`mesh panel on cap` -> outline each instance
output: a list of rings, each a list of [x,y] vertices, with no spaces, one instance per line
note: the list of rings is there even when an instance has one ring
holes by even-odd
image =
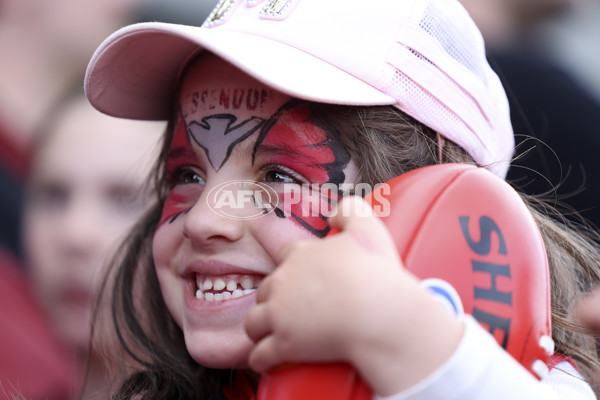
[[[399,108],[440,133],[447,138],[455,142],[467,150],[474,158],[480,162],[484,158],[481,151],[477,151],[471,143],[478,140],[474,134],[469,139],[465,139],[465,133],[472,130],[449,109],[403,73],[390,64],[386,65],[387,70],[382,75],[388,77],[389,81],[384,83],[387,93],[397,99]],[[429,116],[435,116],[434,120],[426,118]],[[463,140],[456,139],[461,137]]]
[[[386,69],[380,77],[383,90],[398,101],[399,108],[465,149],[479,165],[490,166],[506,156],[493,148],[487,148],[504,127],[496,126],[496,120],[490,120],[496,111],[496,100],[488,95],[494,83],[490,81],[490,71],[486,61],[483,40],[464,9],[457,9],[450,0],[434,0],[416,8],[412,25],[418,30],[407,29],[400,31],[397,41],[388,54]]]
[[[455,25],[453,26],[446,16],[442,14],[440,10],[429,4],[419,24],[419,27],[437,40],[442,46],[448,55],[466,67],[484,82],[487,82],[486,75],[482,64],[478,59],[477,48],[474,46],[467,46],[464,44],[472,44],[472,31],[468,32],[468,35],[463,35],[461,30],[457,30]]]
[[[414,49],[408,49],[414,56],[421,60],[425,62],[444,73],[436,64],[429,59],[415,51]],[[461,85],[457,85],[457,89],[459,89],[465,97],[466,97],[472,102],[474,106],[479,107],[476,101],[471,94],[466,91]],[[399,70],[396,70],[395,73],[403,76],[402,80],[409,80],[411,85],[416,85],[416,83],[411,80]],[[428,92],[425,92],[432,102],[437,102],[437,100],[434,100],[432,96],[430,96]],[[445,107],[446,112],[451,113],[451,110]],[[448,80],[452,80],[452,77],[446,75]],[[425,89],[420,88],[421,92]],[[392,79],[395,80],[395,78]]]

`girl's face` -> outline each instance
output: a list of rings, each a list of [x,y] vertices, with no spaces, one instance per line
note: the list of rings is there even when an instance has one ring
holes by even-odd
[[[91,107],[83,96],[62,106],[54,124],[46,128],[44,139],[36,150],[28,182],[28,196],[24,216],[24,244],[36,293],[61,337],[70,346],[86,354],[89,345],[90,325],[94,302],[104,266],[109,260],[113,252],[132,226],[152,204],[153,196],[143,188],[159,146],[159,141],[164,131],[165,123],[133,121],[106,116]]]
[[[284,244],[294,239],[323,237],[329,230],[324,215],[330,201],[337,197],[337,190],[324,193],[301,191],[302,184],[340,184],[354,181],[357,169],[343,145],[333,135],[311,122],[311,113],[307,105],[269,88],[212,55],[203,55],[189,67],[182,81],[174,134],[166,164],[170,190],[164,206],[161,221],[154,236],[153,253],[162,293],[170,313],[183,332],[188,350],[197,363],[213,368],[244,367],[252,343],[246,335],[243,325],[246,313],[255,303],[255,290],[262,278],[275,269],[278,252]]]

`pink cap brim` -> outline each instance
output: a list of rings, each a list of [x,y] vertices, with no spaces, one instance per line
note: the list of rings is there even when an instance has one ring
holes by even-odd
[[[211,51],[267,85],[291,96],[310,101],[351,105],[389,105],[397,103],[393,98],[353,76],[303,51],[267,38],[232,31],[203,29],[196,27],[163,23],[150,22],[132,25],[115,32],[97,49],[88,67],[85,80],[85,90],[89,100],[97,109],[107,114],[119,117],[148,120],[164,120],[170,117],[172,102],[181,70],[193,56],[204,50]],[[303,78],[298,77],[301,71]]]

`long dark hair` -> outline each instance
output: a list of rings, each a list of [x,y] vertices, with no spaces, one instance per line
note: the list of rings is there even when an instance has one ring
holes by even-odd
[[[151,241],[159,219],[166,192],[163,166],[173,130],[171,123],[154,174],[158,191],[158,203],[134,229],[121,250],[105,282],[106,287],[112,287],[111,318],[119,342],[124,351],[121,355],[131,362],[120,370],[125,375],[115,399],[142,398],[218,398],[223,386],[232,380],[232,371],[208,369],[195,363],[186,350],[182,333],[171,317],[162,298],[151,254]],[[463,149],[451,142],[440,140],[438,134],[392,106],[370,107],[353,107],[310,103],[313,122],[338,136],[359,167],[358,181],[371,184],[383,182],[410,170],[432,164],[454,162],[474,164],[473,160]],[[573,359],[585,377],[590,380],[598,359],[594,339],[579,328],[571,312],[573,303],[580,294],[589,290],[600,278],[597,267],[600,261],[598,234],[564,220],[541,200],[528,196],[522,196],[531,210],[544,238],[548,252],[551,270],[553,335],[557,350]]]

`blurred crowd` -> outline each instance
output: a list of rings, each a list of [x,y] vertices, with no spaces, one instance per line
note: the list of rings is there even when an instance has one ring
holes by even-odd
[[[0,202],[0,399],[18,395],[31,399],[89,398],[106,398],[109,387],[104,363],[90,346],[90,322],[103,269],[120,240],[152,201],[152,189],[147,177],[165,124],[161,122],[153,123],[121,120],[100,114],[89,105],[83,95],[83,74],[95,48],[113,31],[128,23],[153,20],[200,25],[216,1],[167,0],[0,0]],[[516,186],[529,193],[554,198],[558,206],[571,209],[575,221],[579,213],[600,227],[600,163],[596,160],[600,147],[600,54],[598,50],[600,3],[596,0],[461,0],[483,32],[492,66],[497,70],[508,91],[518,151],[508,178]]]

